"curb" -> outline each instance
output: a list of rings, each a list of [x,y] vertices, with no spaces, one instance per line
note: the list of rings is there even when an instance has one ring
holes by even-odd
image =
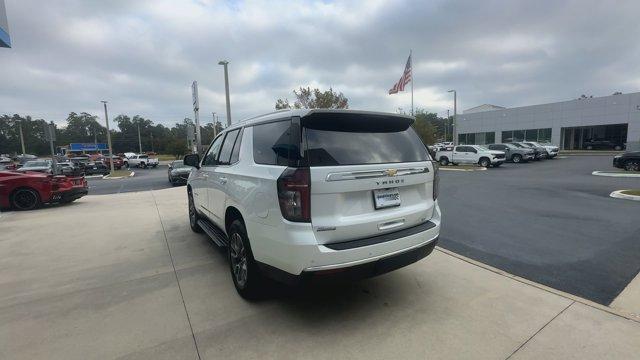
[[[636,178],[640,178],[640,173],[636,174],[629,172],[616,172],[598,171],[594,171],[593,170],[592,175],[598,176],[613,177],[619,177]]]
[[[448,171],[456,171],[467,172],[480,171],[487,170],[487,168],[485,167],[479,167],[475,169],[463,169],[451,168],[439,167],[439,170]]]
[[[626,191],[624,190],[619,190],[612,192],[610,195],[610,197],[614,198],[630,200],[635,201],[640,201],[640,196],[635,195],[631,195],[622,193],[622,191]]]
[[[85,176],[85,179],[89,179],[102,178],[105,176],[103,175],[91,175],[89,176]]]
[[[127,177],[131,177],[135,176],[135,172],[132,171],[129,176],[111,177],[109,175],[105,175],[101,178],[108,180],[122,179]]]

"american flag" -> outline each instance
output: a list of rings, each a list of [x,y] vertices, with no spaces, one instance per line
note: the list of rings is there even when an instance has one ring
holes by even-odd
[[[409,83],[412,79],[412,74],[411,53],[408,59],[404,72],[399,81],[389,90],[389,94],[395,94],[399,91],[404,91],[405,85]]]

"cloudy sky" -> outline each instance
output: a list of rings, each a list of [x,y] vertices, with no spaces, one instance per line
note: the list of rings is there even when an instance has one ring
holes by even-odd
[[[348,96],[351,108],[386,111],[410,110],[410,92],[390,96],[386,92],[401,75],[410,48],[414,52],[415,105],[442,115],[454,107],[448,89],[458,89],[459,110],[485,103],[510,107],[571,99],[583,94],[599,96],[615,92],[640,92],[640,1],[398,1],[386,0],[348,1],[230,1],[196,0],[51,1],[5,0],[13,48],[0,50],[0,114],[17,113],[62,122],[70,111],[102,114],[100,100],[109,100],[110,114],[140,114],[162,124],[171,124],[187,116],[192,117],[190,83],[197,79],[200,85],[201,120],[210,121],[213,110],[225,121],[223,72],[218,60],[229,59],[232,114],[234,120],[271,111],[277,98],[292,97],[292,89],[302,86],[332,87]]]

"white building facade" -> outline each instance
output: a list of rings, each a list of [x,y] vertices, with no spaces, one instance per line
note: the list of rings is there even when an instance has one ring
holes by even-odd
[[[486,104],[470,109],[458,115],[457,123],[458,143],[465,144],[484,144],[519,141],[528,141],[549,142],[565,150],[582,149],[590,142],[603,140],[618,144],[628,144],[630,148],[637,147],[640,141],[640,93],[628,93],[595,98],[584,98],[561,102],[512,108],[502,108]]]

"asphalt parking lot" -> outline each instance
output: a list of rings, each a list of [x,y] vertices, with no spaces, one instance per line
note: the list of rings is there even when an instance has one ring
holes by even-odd
[[[485,171],[467,172],[442,171],[440,203],[444,216],[439,246],[536,282],[580,296],[602,304],[609,304],[639,272],[640,264],[640,202],[609,198],[609,194],[614,190],[640,188],[640,179],[591,176],[593,170],[611,170],[611,156],[570,156],[565,158],[522,164],[508,164]]]
[[[131,170],[135,172],[135,176],[124,180],[117,179],[113,180],[106,180],[99,178],[92,178],[88,179],[89,189],[89,193],[93,195],[100,195],[141,191],[156,190],[172,187],[168,180],[167,173],[168,165],[160,165],[156,168],[149,168],[145,169],[131,168]]]
[[[75,203],[28,212],[10,212],[0,215],[0,336],[0,359],[237,359],[449,358],[504,359],[574,358],[578,359],[633,358],[640,352],[640,322],[599,307],[499,273],[437,248],[428,258],[400,270],[376,278],[341,286],[326,285],[299,291],[276,291],[266,300],[248,303],[236,295],[225,256],[205,235],[192,233],[188,226],[185,188],[85,197]],[[91,231],[67,231],[69,223],[90,225]]]

